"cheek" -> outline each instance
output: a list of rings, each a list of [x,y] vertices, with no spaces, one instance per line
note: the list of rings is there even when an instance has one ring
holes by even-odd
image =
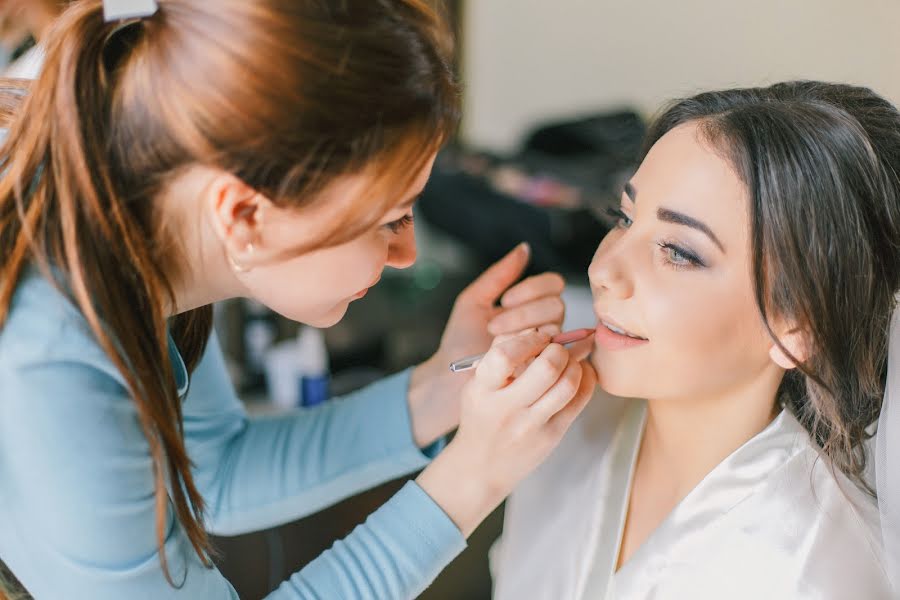
[[[288,319],[320,327],[327,327],[335,324],[342,318],[353,296],[370,285],[379,277],[384,266],[384,253],[376,243],[365,237],[344,245],[319,251],[275,264],[259,268],[248,274],[247,285],[253,297]]]
[[[768,343],[750,291],[732,281],[705,281],[688,273],[671,273],[636,286],[637,313],[650,342],[644,346],[619,352],[595,352],[595,363],[602,388],[616,395],[648,398],[683,397],[715,395],[756,376],[768,361]]]
[[[652,312],[655,326],[661,331],[660,343],[656,348],[658,362],[670,367],[662,370],[670,385],[693,396],[715,395],[755,378],[767,361],[767,347],[760,320],[749,289],[744,290],[734,282],[717,282],[710,286],[685,286],[675,294],[668,306],[659,306]]]

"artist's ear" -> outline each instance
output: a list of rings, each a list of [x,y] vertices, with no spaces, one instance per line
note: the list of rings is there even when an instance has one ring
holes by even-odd
[[[795,327],[777,335],[782,347],[781,347],[773,340],[769,352],[771,360],[784,369],[788,370],[796,368],[798,366],[795,362],[803,363],[807,361],[809,357],[809,350],[808,337],[802,329]]]
[[[214,230],[222,243],[228,256],[235,262],[251,264],[259,258],[262,240],[263,214],[272,205],[269,200],[239,179],[228,173],[220,173],[213,178],[206,191],[206,204],[209,210]]]

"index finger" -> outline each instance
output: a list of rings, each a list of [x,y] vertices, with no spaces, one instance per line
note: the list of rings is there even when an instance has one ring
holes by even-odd
[[[476,372],[476,379],[485,387],[491,390],[495,390],[505,387],[518,368],[540,354],[550,343],[550,334],[534,331],[510,339],[496,345],[487,352],[478,365]]]

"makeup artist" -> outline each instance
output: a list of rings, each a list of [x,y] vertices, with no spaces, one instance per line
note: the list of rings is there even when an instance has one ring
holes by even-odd
[[[372,486],[424,467],[424,471],[343,540],[281,585],[270,598],[412,598],[465,547],[465,538],[553,448],[590,397],[595,372],[549,338],[563,321],[562,280],[551,273],[516,283],[529,258],[522,245],[474,281],[459,297],[436,355],[424,364],[317,409],[258,420],[247,417],[230,383],[211,326],[212,302],[237,297],[253,298],[286,317],[321,328],[337,323],[350,303],[377,282],[384,267],[407,268],[416,258],[412,209],[440,145],[456,125],[460,92],[450,70],[445,27],[424,0],[353,0],[322,2],[219,0],[83,0],[72,4],[48,34],[43,72],[27,90],[5,82],[2,101],[6,129],[0,195],[0,560],[35,599],[235,598],[235,591],[211,563],[208,533],[237,534],[292,521]],[[449,373],[450,360],[490,348],[474,375]],[[442,437],[458,427],[454,440],[442,450]],[[17,593],[7,581],[0,598]]]

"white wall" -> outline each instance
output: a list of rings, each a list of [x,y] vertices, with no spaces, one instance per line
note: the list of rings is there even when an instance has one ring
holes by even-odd
[[[467,87],[463,136],[476,144],[500,150],[512,148],[531,124],[541,119],[628,104],[650,114],[666,100],[705,89],[759,84],[792,78],[812,78],[865,84],[900,104],[900,0],[466,0],[465,5],[464,75]]]

